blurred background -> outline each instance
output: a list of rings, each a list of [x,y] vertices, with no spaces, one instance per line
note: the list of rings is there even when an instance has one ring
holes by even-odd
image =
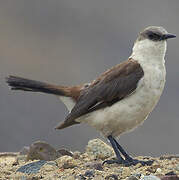
[[[162,26],[170,32],[179,36],[179,0],[132,0],[93,0],[89,1],[85,0],[32,0],[28,1],[20,0],[13,1],[9,0],[1,0],[0,3],[0,144],[0,151],[19,151],[23,146],[27,146],[37,140],[44,140],[57,148],[64,147],[71,150],[78,150],[83,151],[88,141],[93,138],[103,138],[97,131],[86,125],[78,125],[59,131],[53,129],[60,121],[63,121],[68,112],[65,106],[56,96],[36,93],[20,92],[10,91],[3,78],[9,75],[16,75],[31,79],[63,85],[75,85],[81,83],[88,82],[94,79],[105,70],[127,59],[131,53],[131,49],[139,31],[150,25]],[[179,125],[179,98],[178,94],[179,90],[179,39],[168,40],[168,48],[166,56],[167,78],[165,89],[160,101],[145,123],[134,131],[128,134],[122,135],[119,142],[133,155],[150,155],[157,156],[163,154],[174,154],[179,153],[179,133],[178,129]]]

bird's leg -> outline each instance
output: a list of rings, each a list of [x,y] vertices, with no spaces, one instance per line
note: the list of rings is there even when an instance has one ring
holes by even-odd
[[[129,162],[133,161],[133,158],[128,154],[127,153],[122,147],[116,140],[117,139],[113,138],[115,143],[116,143],[116,147],[117,146],[119,150],[125,158],[125,160],[129,161]]]
[[[111,164],[116,163],[121,164],[125,163],[125,160],[121,157],[120,152],[115,141],[114,140],[114,139],[111,135],[107,137],[110,142],[115,153],[117,158],[117,160],[107,160],[102,163],[105,164],[103,163]]]
[[[118,142],[112,137],[114,142],[115,142],[116,145],[118,149],[125,158],[124,162],[122,163],[126,165],[126,166],[135,165],[139,163],[141,163],[143,165],[150,165],[154,162],[152,160],[148,161],[143,161],[135,159],[134,159],[126,153],[126,152]]]

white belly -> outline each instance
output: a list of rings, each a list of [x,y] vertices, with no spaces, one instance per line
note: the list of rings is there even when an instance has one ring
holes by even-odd
[[[120,134],[131,130],[143,122],[156,105],[162,93],[164,87],[165,81],[165,67],[160,68],[156,67],[155,68],[145,69],[145,73],[143,78],[139,82],[138,87],[135,92],[130,95],[122,100],[116,103],[109,107],[99,110],[93,112],[83,116],[77,119],[76,121],[82,122],[86,123],[95,128],[99,131],[105,136],[113,135],[114,136],[119,136]]]

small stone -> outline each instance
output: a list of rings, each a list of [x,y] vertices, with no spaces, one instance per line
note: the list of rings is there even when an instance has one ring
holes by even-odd
[[[123,171],[122,174],[126,176],[130,176],[131,175],[131,171],[129,167],[123,167]]]
[[[150,175],[149,176],[145,176],[140,179],[141,180],[159,180],[161,179],[156,176]]]
[[[93,180],[104,180],[104,178],[102,176],[98,175],[94,177],[93,176]]]
[[[67,155],[63,156],[55,160],[55,161],[58,165],[58,167],[66,169],[71,168],[77,167],[77,162],[78,161],[74,160],[75,159],[70,156],[65,156]]]
[[[57,165],[56,167],[52,165],[48,164],[46,164],[40,169],[41,173],[43,170],[43,172],[47,172],[47,173],[51,171],[55,171],[57,169]]]
[[[131,176],[135,176],[138,180],[142,175],[141,173],[135,173]]]
[[[20,164],[19,163],[16,159],[12,164],[12,166],[16,166]]]
[[[132,175],[132,176],[129,177],[125,180],[138,180],[138,178],[137,177]]]
[[[19,155],[16,157],[16,161],[18,164],[23,163],[27,161],[27,156],[25,155]]]
[[[145,170],[151,173],[155,173],[156,171],[156,169],[152,167],[149,167]]]
[[[166,176],[160,177],[161,180],[179,180],[179,177],[176,175],[170,175]]]
[[[20,150],[19,154],[22,155],[27,155],[29,151],[30,147],[29,149],[29,146],[25,146]]]
[[[93,168],[100,171],[103,171],[103,168],[101,163],[95,162],[88,162],[90,163],[86,163],[85,166],[91,168],[92,169]]]
[[[73,158],[75,159],[79,159],[81,154],[81,152],[77,151],[76,150],[73,154]]]
[[[84,175],[84,176],[89,177],[94,177],[94,171],[90,170],[87,170]]]
[[[114,156],[114,152],[112,148],[101,140],[99,139],[94,139],[89,141],[87,146],[86,147],[86,151],[90,156],[94,156],[97,159],[101,159],[103,160],[112,156]]]
[[[107,176],[106,175],[105,180],[118,180],[118,176],[114,174],[112,174]]]
[[[54,160],[61,156],[60,153],[57,152],[52,146],[45,142],[41,141],[37,141],[32,144],[31,145],[29,151],[27,155],[27,160],[44,160],[49,161]]]
[[[177,174],[172,171],[169,172],[164,175],[175,175]]]
[[[175,169],[177,170],[175,171],[179,171],[179,164],[177,164]]]
[[[73,157],[73,153],[65,149],[60,149],[56,152],[59,152],[62,156],[67,155]]]
[[[20,172],[28,174],[30,174],[34,173],[34,174],[38,173],[40,169],[46,162],[47,161],[41,160],[40,161],[36,161],[36,162],[29,163],[20,167],[21,168],[18,168],[16,172]]]
[[[156,171],[156,172],[160,174],[162,172],[161,168],[157,168]]]
[[[76,176],[75,175],[75,180],[86,180],[88,178],[84,177],[85,176],[81,174]]]

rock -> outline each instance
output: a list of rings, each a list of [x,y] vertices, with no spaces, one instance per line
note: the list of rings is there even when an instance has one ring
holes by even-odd
[[[104,180],[104,178],[99,175],[95,176],[92,180]]]
[[[131,171],[129,167],[123,167],[122,175],[123,174],[125,176],[129,177],[131,175]]]
[[[177,170],[175,171],[179,171],[179,164],[177,164],[175,169]]]
[[[161,174],[162,172],[161,168],[157,168],[156,170],[156,174],[157,173]]]
[[[75,180],[86,180],[87,179],[84,175],[80,174],[80,175],[75,176]]]
[[[89,177],[94,177],[94,171],[92,170],[87,170],[84,175],[84,176]]]
[[[47,164],[44,164],[40,170],[42,172],[47,172],[45,174],[52,171],[54,171],[59,167],[52,165],[54,164],[45,163]]]
[[[36,161],[36,162],[29,163],[20,167],[21,168],[18,168],[16,172],[20,172],[28,174],[33,174],[34,172],[34,174],[38,173],[40,169],[46,162],[47,161],[41,160],[40,161]]]
[[[65,149],[60,149],[56,152],[59,152],[63,157],[65,155],[73,157],[73,153]]]
[[[27,155],[29,151],[30,147],[29,146],[25,146],[20,150],[19,154],[22,155]]]
[[[159,180],[161,179],[156,176],[150,175],[149,176],[145,176],[140,179],[141,180]]]
[[[165,176],[159,178],[162,180],[179,180],[179,177],[176,175],[169,175]]]
[[[54,161],[58,164],[58,167],[66,169],[71,168],[73,168],[77,166],[77,161],[73,158],[69,156],[63,156],[59,158]]]
[[[81,152],[77,151],[76,150],[73,154],[73,158],[75,159],[79,159],[81,154]]]
[[[105,180],[118,180],[118,176],[114,174],[112,174],[107,176],[106,175]]]
[[[112,156],[114,156],[114,152],[112,148],[108,145],[99,139],[94,139],[89,141],[87,146],[86,147],[86,152],[91,156],[95,156],[93,157],[97,159],[101,159],[103,160]]]
[[[143,175],[142,174],[137,172],[133,174],[132,175],[132,176],[138,178],[136,179],[141,179],[139,178]]]
[[[165,174],[166,175],[177,175],[173,172],[175,171],[171,171]]]
[[[91,169],[94,168],[96,170],[103,171],[104,170],[101,163],[95,162],[89,162],[91,163],[86,163],[85,166],[91,168]]]
[[[132,175],[132,176],[129,177],[125,180],[138,180],[138,178],[137,177]]]
[[[160,177],[161,180],[179,180],[179,178],[176,173],[175,173],[172,171],[169,172],[165,174],[165,175]]]
[[[19,164],[23,163],[27,161],[27,156],[25,155],[19,155],[16,157],[16,161],[18,165]]]
[[[33,143],[30,147],[29,151],[27,155],[27,160],[42,160],[49,161],[54,160],[61,156],[60,153],[57,152],[52,146],[45,142],[41,141],[37,141]]]

